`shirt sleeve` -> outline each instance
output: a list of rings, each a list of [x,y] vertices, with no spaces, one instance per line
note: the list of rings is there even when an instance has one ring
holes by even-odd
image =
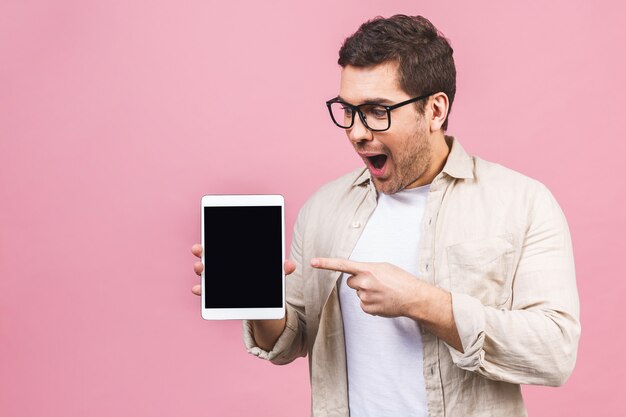
[[[271,351],[265,351],[256,344],[251,321],[243,320],[243,341],[248,352],[254,355],[280,365],[289,363],[299,357],[306,356],[307,351],[306,342],[306,326],[303,290],[302,263],[303,233],[305,222],[305,209],[303,208],[298,216],[294,230],[289,258],[296,264],[296,270],[285,278],[286,292],[286,326]]]
[[[452,293],[452,306],[455,322],[463,347],[463,353],[448,345],[453,362],[462,369],[474,372],[490,379],[519,384],[534,384],[554,386],[562,385],[570,375],[575,364],[580,333],[579,312],[579,302],[575,279],[575,272],[572,246],[567,222],[557,202],[542,184],[534,203],[527,232],[522,247],[521,255],[513,280],[513,297],[511,309],[497,308],[483,305],[479,300],[466,294]]]

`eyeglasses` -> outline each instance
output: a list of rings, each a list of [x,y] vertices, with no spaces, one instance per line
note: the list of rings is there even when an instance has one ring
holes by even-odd
[[[331,117],[334,123],[339,127],[344,129],[348,129],[352,127],[354,123],[354,114],[358,113],[362,122],[367,129],[378,132],[388,130],[391,124],[391,111],[398,108],[431,96],[435,93],[428,93],[390,106],[374,103],[366,103],[356,106],[345,102],[338,98],[332,99],[326,102]]]

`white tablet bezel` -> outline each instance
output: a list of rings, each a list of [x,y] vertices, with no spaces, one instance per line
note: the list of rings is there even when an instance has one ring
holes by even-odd
[[[206,266],[205,253],[204,214],[204,207],[229,206],[281,206],[281,245],[282,261],[281,265],[282,277],[282,306],[279,308],[230,308],[226,309],[210,308],[205,308],[205,274],[206,268],[204,268],[201,277],[202,294],[201,297],[201,310],[202,318],[206,320],[253,319],[279,319],[285,317],[285,276],[283,267],[285,259],[285,242],[284,197],[281,195],[204,195],[201,200],[201,225],[202,263]]]

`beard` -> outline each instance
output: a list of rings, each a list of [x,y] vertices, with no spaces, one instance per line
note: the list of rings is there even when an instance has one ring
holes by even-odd
[[[394,152],[392,157],[394,166],[393,175],[383,181],[377,178],[373,178],[374,184],[377,190],[385,194],[393,194],[403,190],[418,180],[427,171],[431,164],[432,158],[432,146],[427,135],[423,131],[419,130],[407,141],[407,146]]]

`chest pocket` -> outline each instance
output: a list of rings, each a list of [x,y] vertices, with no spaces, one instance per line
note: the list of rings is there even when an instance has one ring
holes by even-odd
[[[498,307],[503,305],[510,299],[512,292],[512,277],[514,265],[515,249],[513,243],[513,236],[508,234],[478,240],[451,245],[446,248],[450,275],[451,291],[469,295],[478,299],[485,305]]]

